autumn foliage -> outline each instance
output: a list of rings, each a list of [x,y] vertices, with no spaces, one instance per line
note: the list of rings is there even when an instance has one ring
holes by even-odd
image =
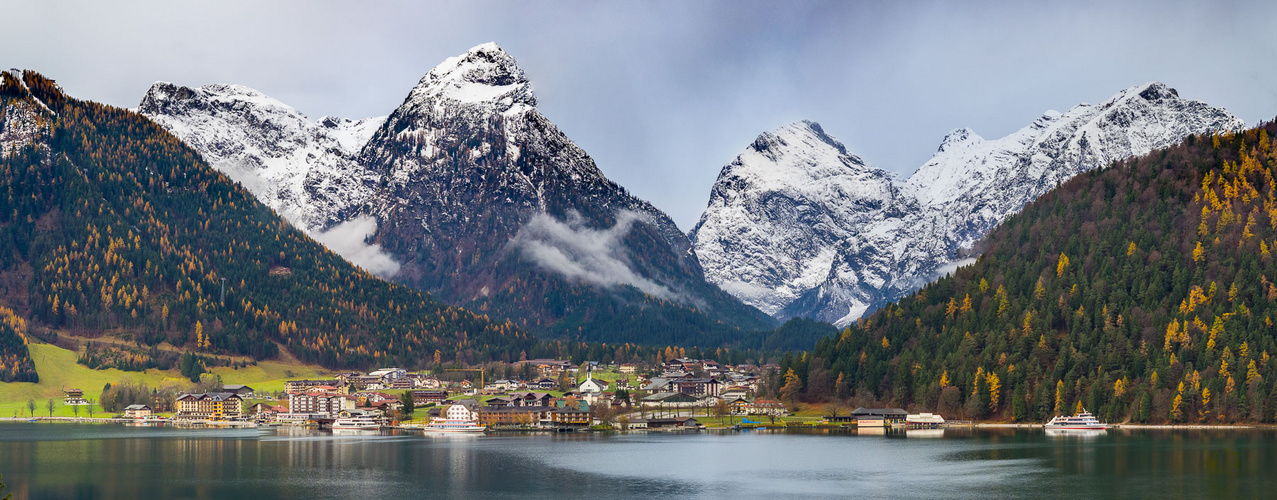
[[[1277,284],[1277,265],[1272,254],[1277,243],[1277,148],[1273,140],[1277,125],[1269,123],[1249,131],[1186,138],[1182,144],[1079,176],[1056,188],[1001,225],[981,243],[979,261],[879,311],[837,335],[820,341],[805,362],[794,364],[808,399],[850,398],[938,411],[957,417],[1039,421],[1083,406],[1111,422],[1273,422],[1277,416]],[[839,390],[832,381],[846,380]]]

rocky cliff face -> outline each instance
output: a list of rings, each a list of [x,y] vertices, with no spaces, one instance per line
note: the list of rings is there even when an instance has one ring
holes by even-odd
[[[966,128],[946,135],[934,157],[907,179],[900,181],[848,154],[811,124],[793,124],[763,135],[719,174],[708,208],[691,236],[709,279],[743,300],[781,318],[806,316],[844,324],[921,286],[960,262],[963,253],[992,228],[1053,187],[1076,174],[1179,142],[1188,135],[1239,128],[1245,124],[1224,110],[1179,97],[1176,91],[1159,82],[1127,88],[1100,105],[1081,104],[1065,113],[1050,111],[1023,129],[998,140],[985,140]]]
[[[544,302],[547,295],[578,305],[570,308],[531,309],[534,320],[555,323],[567,318],[634,313],[654,305],[698,310],[732,323],[763,327],[769,320],[706,282],[689,240],[667,215],[606,178],[591,158],[536,109],[536,100],[526,76],[511,56],[494,44],[484,44],[439,65],[424,77],[367,143],[360,158],[383,181],[373,213],[382,222],[374,240],[404,261],[400,279],[460,302],[477,301],[515,316],[533,296]],[[616,288],[638,290],[642,297]]]
[[[314,122],[298,111],[253,89],[237,85],[216,84],[192,88],[159,81],[149,89],[139,105],[138,111],[166,128],[198,151],[210,165],[246,187],[263,203],[275,210],[300,229],[315,234],[348,219],[366,207],[376,186],[376,178],[356,161],[357,154],[372,134],[384,121],[384,117],[359,120],[326,117]]]
[[[724,168],[713,188],[709,207],[692,233],[708,278],[732,294],[770,314],[777,315],[802,294],[827,282],[836,262],[850,254],[883,267],[890,261],[862,235],[863,229],[882,220],[897,218],[917,210],[917,202],[901,193],[901,181],[886,171],[868,166],[812,122],[798,122],[761,135],[738,158]]]
[[[491,42],[444,61],[425,75],[388,118],[357,121],[326,119],[313,123],[288,106],[244,87],[218,85],[189,89],[160,83],[152,88],[138,108],[200,151],[217,168],[246,184],[261,199],[300,226],[316,232],[371,216],[376,223],[368,238],[396,261],[394,279],[434,293],[443,299],[523,322],[534,331],[594,340],[681,341],[709,332],[771,327],[772,319],[707,282],[691,243],[667,215],[606,178],[591,158],[536,109],[536,99],[527,77],[509,54]]]

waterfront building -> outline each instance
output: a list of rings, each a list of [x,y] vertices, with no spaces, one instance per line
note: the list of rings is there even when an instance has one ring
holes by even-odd
[[[787,414],[787,410],[783,403],[775,400],[765,399],[757,399],[748,405],[747,410],[747,414],[752,415],[763,415],[782,416]]]
[[[289,401],[289,413],[302,414],[318,414],[326,416],[335,416],[346,410],[353,410],[356,406],[356,397],[348,395],[315,391],[301,394],[290,394]]]
[[[174,417],[178,419],[214,420],[227,420],[239,418],[242,414],[242,405],[243,399],[233,393],[221,392],[211,393],[183,394],[176,399],[176,403],[178,411]]]
[[[905,423],[908,414],[905,410],[893,408],[885,408],[869,409],[861,407],[854,410],[849,414],[853,417],[856,417],[858,420],[867,418],[872,419],[876,418],[880,421],[878,425],[882,425],[901,424]]]
[[[152,410],[149,406],[140,404],[126,406],[124,414],[125,418],[130,418],[141,419],[149,417],[152,415]]]

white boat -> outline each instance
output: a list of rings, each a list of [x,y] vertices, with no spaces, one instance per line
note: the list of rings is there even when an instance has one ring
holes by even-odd
[[[1092,414],[1084,410],[1070,417],[1062,416],[1055,416],[1048,422],[1043,427],[1048,430],[1103,430],[1107,429],[1107,425],[1098,421]]]
[[[332,425],[332,430],[376,430],[380,429],[380,423],[374,418],[366,416],[354,416],[350,417],[337,418]]]
[[[487,427],[478,425],[477,421],[473,416],[469,409],[462,405],[451,405],[444,413],[442,417],[432,418],[429,424],[422,428],[423,431],[428,432],[463,433],[481,433],[485,431]]]

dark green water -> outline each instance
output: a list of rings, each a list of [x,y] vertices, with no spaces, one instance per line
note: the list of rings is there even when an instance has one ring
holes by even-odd
[[[380,433],[348,435],[286,429],[198,430],[99,425],[0,423],[0,472],[16,498],[198,498],[243,500],[261,498],[346,499],[413,498],[712,498],[733,497],[1012,498],[1277,498],[1277,431],[1112,431],[1099,437],[1049,436],[1038,430],[945,431],[943,437],[826,435],[743,433],[588,435],[527,435],[430,438],[417,434]]]

